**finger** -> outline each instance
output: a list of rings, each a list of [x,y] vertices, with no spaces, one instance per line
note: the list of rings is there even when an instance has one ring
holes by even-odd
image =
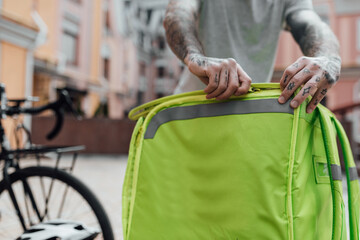
[[[303,102],[304,102],[307,97],[313,93],[313,94],[317,91],[318,87],[318,82],[317,84],[316,80],[318,77],[319,76],[315,75],[306,83],[302,89],[293,99],[290,104],[291,107],[293,108],[297,108]]]
[[[311,71],[307,68],[305,67],[295,75],[294,75],[286,86],[286,87],[281,94],[278,100],[281,104],[285,103],[292,95],[298,87],[299,87],[304,83],[308,81],[312,76]]]
[[[320,84],[321,76],[320,75],[316,75],[315,77],[315,81],[317,84],[318,86]],[[310,95],[313,96],[314,96],[318,88],[317,86],[316,88],[312,88],[310,91]]]
[[[234,94],[237,90],[239,86],[238,76],[237,72],[235,68],[233,68],[229,70],[229,81],[226,90],[221,94],[216,97],[217,100],[223,100],[227,99]]]
[[[237,96],[248,93],[249,89],[250,89],[252,80],[251,79],[246,72],[242,69],[240,65],[238,65],[237,70],[238,78],[240,85],[235,94]]]
[[[220,78],[219,83],[216,89],[210,93],[206,96],[208,100],[209,99],[214,98],[218,96],[226,90],[228,84],[229,78],[229,74],[228,69],[222,69],[220,73]]]
[[[312,113],[316,107],[325,96],[328,90],[329,89],[331,88],[331,84],[327,83],[319,86],[318,89],[310,102],[307,106],[306,112],[308,113]]]
[[[289,83],[290,81],[293,77],[295,75],[300,71],[306,66],[306,62],[304,58],[299,58],[297,61],[285,69],[285,70],[280,80],[280,84],[281,90],[284,90]]]
[[[209,78],[207,77],[197,77],[206,85],[210,84],[209,83]]]
[[[204,90],[205,93],[210,93],[216,90],[219,84],[220,73],[218,72],[214,72],[209,78],[209,82],[207,86]]]

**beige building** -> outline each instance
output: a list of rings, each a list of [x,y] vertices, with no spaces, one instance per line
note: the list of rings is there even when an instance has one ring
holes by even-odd
[[[1,0],[0,5],[0,82],[5,84],[8,98],[21,98],[32,95],[34,60],[34,50],[45,41],[45,30],[43,21],[34,7],[34,2],[30,0],[24,1],[19,6],[19,1],[7,0]],[[12,122],[8,119],[3,122],[7,134],[9,134],[12,127]],[[25,120],[25,123],[29,128],[30,124],[30,119],[28,116]],[[9,138],[9,135],[7,139],[14,140],[14,138]]]
[[[26,95],[31,95],[34,58],[34,50],[43,42],[45,29],[43,28],[42,21],[38,14],[34,8],[34,4],[32,0],[22,1],[22,4],[18,4],[20,1],[4,0],[0,2],[1,13],[0,11],[0,52],[1,56],[0,71],[0,81],[6,84],[7,93],[9,98],[20,98]]]
[[[64,88],[68,90],[79,111],[87,117],[102,116],[113,118],[125,118],[126,114],[132,107],[162,96],[171,94],[181,71],[181,64],[172,53],[165,42],[164,33],[162,22],[168,0],[145,1],[141,0],[128,1],[120,0],[2,0],[1,2],[3,23],[18,24],[15,28],[10,25],[3,31],[2,54],[2,81],[7,83],[9,96],[20,96],[31,95],[40,96],[40,101],[34,105],[40,105],[57,98],[57,90]]]
[[[124,6],[124,2],[120,0],[96,0],[92,1],[76,0],[37,0],[37,6],[38,12],[46,24],[48,29],[46,42],[35,51],[34,95],[39,95],[44,102],[56,98],[56,89],[66,88],[70,93],[79,110],[87,117],[100,116],[108,116],[112,118],[123,118],[126,109],[133,105],[133,100],[136,94],[137,82],[137,69],[135,63],[135,48],[133,43],[124,37],[123,19],[121,18]]]

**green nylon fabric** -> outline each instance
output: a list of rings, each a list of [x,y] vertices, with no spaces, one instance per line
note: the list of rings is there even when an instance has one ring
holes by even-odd
[[[250,115],[204,118],[168,123],[160,128],[154,139],[144,140],[142,161],[140,165],[138,184],[138,195],[134,212],[133,221],[137,220],[137,224],[133,224],[129,239],[140,239],[145,236],[155,239],[177,239],[181,236],[186,239],[285,239],[286,233],[285,204],[277,199],[284,199],[286,184],[287,161],[292,118],[289,114],[278,114],[276,124],[270,123],[275,114],[259,114],[255,117]],[[282,139],[274,142],[280,129],[284,129]],[[262,125],[263,133],[259,133],[258,125]],[[263,227],[264,231],[256,231],[259,225]],[[266,143],[270,141],[275,143],[271,146]],[[251,159],[251,161],[241,161],[241,159]],[[192,131],[184,132],[184,128]],[[274,220],[281,224],[273,224]],[[218,126],[233,126],[222,128]],[[253,142],[259,143],[254,147]]]
[[[133,132],[130,144],[130,148],[129,150],[127,167],[124,181],[124,185],[122,197],[122,222],[123,230],[124,234],[127,234],[128,218],[131,199],[133,187],[132,186],[134,175],[134,164],[136,156],[136,149],[139,144],[136,143],[139,141],[139,130],[143,122],[144,118],[142,117],[140,118],[139,118]]]
[[[209,103],[214,103],[196,94],[182,95],[178,98],[172,97],[164,101],[158,100],[154,105],[148,104],[134,131],[132,139],[123,193],[123,218],[124,240],[161,239],[171,240],[180,239],[200,240],[245,239],[325,239],[346,239],[345,212],[342,196],[341,181],[331,181],[330,164],[340,165],[335,140],[336,130],[326,110],[317,110],[310,114],[305,114],[305,103],[295,114],[283,113],[255,113],[207,117],[171,121],[163,124],[158,128],[154,137],[149,139],[143,139],[146,129],[153,116],[166,108]],[[251,101],[257,98],[277,97],[280,93],[278,85],[267,84],[263,90],[260,84],[253,86],[253,91],[245,96],[241,97],[242,101]],[[357,180],[350,182],[352,205],[352,222],[358,223],[359,215],[359,188]],[[354,230],[353,236],[358,236],[358,227]],[[354,166],[351,158],[348,165]],[[328,124],[325,128],[324,121]]]
[[[326,150],[326,154],[328,161],[329,169],[331,164],[340,165],[336,142],[336,132],[331,120],[329,117],[327,117],[326,109],[318,108],[320,113],[320,120],[325,144],[324,145]],[[343,223],[344,209],[343,205],[344,205],[342,197],[342,183],[339,181],[331,181],[333,205],[333,239],[347,239],[343,237],[346,235],[346,230],[342,228],[344,228]],[[331,173],[330,176],[331,179]]]
[[[353,158],[350,147],[349,141],[346,136],[345,132],[343,128],[338,120],[334,118],[332,118],[338,133],[339,133],[339,140],[341,144],[342,150],[344,154],[344,162],[346,169],[346,173],[348,186],[348,201],[350,216],[349,221],[351,232],[350,230],[350,235],[351,239],[359,239],[359,212],[360,214],[359,207],[360,203],[359,198],[359,192],[360,190],[358,186],[358,179],[351,181],[350,180],[349,172],[347,168],[350,167],[356,167]]]

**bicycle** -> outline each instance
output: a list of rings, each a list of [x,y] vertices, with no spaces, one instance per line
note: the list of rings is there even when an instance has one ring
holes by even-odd
[[[0,111],[0,163],[2,163],[2,179],[0,183],[0,239],[17,239],[21,240],[40,239],[54,240],[59,239],[101,239],[110,240],[114,239],[112,228],[108,217],[100,202],[87,186],[71,174],[74,168],[78,152],[84,149],[84,146],[40,146],[32,144],[30,132],[21,124],[16,127],[15,132],[17,147],[13,149],[9,146],[1,119],[27,114],[33,115],[41,113],[47,110],[52,110],[56,116],[56,123],[51,132],[47,135],[48,140],[54,138],[59,132],[63,124],[65,106],[73,111],[70,98],[66,91],[61,91],[59,100],[40,107],[22,107],[23,103],[34,99],[7,99],[4,85],[0,83],[0,98],[1,102]],[[63,153],[72,153],[73,155],[70,166],[62,167],[60,161]],[[55,166],[47,166],[43,164],[43,159],[50,154],[56,154]],[[27,147],[19,147],[20,143],[17,133],[23,129],[22,137],[27,139]]]

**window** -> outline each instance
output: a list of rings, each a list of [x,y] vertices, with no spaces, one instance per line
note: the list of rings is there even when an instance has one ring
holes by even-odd
[[[137,93],[137,100],[136,105],[138,106],[142,104],[143,103],[144,93],[145,92],[139,91]]]
[[[105,27],[104,25],[105,34],[108,35],[106,36],[111,35],[111,28],[110,13],[108,9],[105,12]]]
[[[165,41],[164,37],[160,36],[158,38],[159,48],[160,50],[164,50],[165,48]]]
[[[159,78],[163,78],[165,75],[165,68],[163,67],[159,67],[157,68],[158,76]]]
[[[65,31],[63,32],[62,45],[62,51],[65,55],[67,60],[67,64],[72,65],[78,65],[78,37],[76,34],[68,32],[69,31]]]
[[[110,74],[110,60],[108,58],[104,58],[103,61],[103,75],[105,79],[109,80]]]
[[[152,9],[149,9],[146,11],[147,15],[146,24],[149,25],[151,19],[152,13]]]
[[[138,43],[141,48],[145,47],[144,46],[145,35],[144,32],[140,31],[139,30],[138,37]]]
[[[139,20],[141,16],[141,9],[139,8],[138,7],[136,15]]]
[[[145,76],[146,72],[146,67],[145,63],[141,62],[140,64],[139,62],[139,68],[140,76]]]

